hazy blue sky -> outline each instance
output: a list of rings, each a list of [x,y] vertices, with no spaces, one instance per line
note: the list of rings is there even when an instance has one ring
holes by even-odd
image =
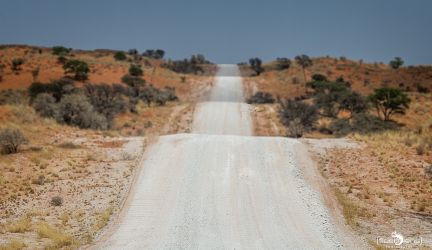
[[[302,53],[314,56],[332,55],[372,61],[382,61],[387,62],[395,56],[401,56],[409,64],[432,64],[432,0],[314,0],[221,0],[217,1],[195,0],[117,0],[76,0],[72,1],[50,0],[0,0],[0,43],[5,44],[16,43],[49,46],[57,45],[85,49],[103,48],[124,49],[136,48],[142,50],[152,48],[161,48],[167,51],[167,57],[176,59],[190,56],[193,53],[202,53],[212,60],[219,63],[236,63],[255,56],[268,60],[277,57],[291,57]]]

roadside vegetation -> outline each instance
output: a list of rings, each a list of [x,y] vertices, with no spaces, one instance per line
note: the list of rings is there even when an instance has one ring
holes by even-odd
[[[188,131],[195,101],[205,94],[212,81],[212,77],[193,75],[184,76],[162,67],[165,52],[161,50],[147,50],[141,53],[133,49],[126,52],[117,52],[105,50],[89,51],[80,51],[59,46],[52,48],[40,48],[24,46],[5,46],[0,51],[0,129],[0,239],[0,249],[44,249],[75,249],[94,240],[110,222],[113,214],[117,213],[130,185],[135,169],[138,154],[156,135]],[[129,152],[128,142],[138,152]],[[200,66],[207,70],[213,67],[205,64]]]
[[[281,67],[281,58],[263,65],[264,71],[259,77],[250,72],[249,66],[241,65],[245,79],[249,102],[254,105],[253,114],[257,134],[262,135],[316,138],[332,138],[343,137],[355,142],[356,147],[338,146],[346,140],[325,141],[309,141],[312,151],[316,152],[320,171],[333,188],[335,198],[340,204],[347,223],[363,236],[372,241],[376,235],[381,235],[392,229],[397,228],[407,234],[416,235],[424,231],[423,237],[431,236],[422,227],[431,225],[428,221],[432,213],[432,183],[432,97],[431,92],[432,66],[404,66],[403,60],[397,57],[387,64],[381,63],[368,64],[362,61],[353,61],[346,58],[310,58],[303,56],[297,56],[289,67]],[[276,100],[273,104],[262,99]]]

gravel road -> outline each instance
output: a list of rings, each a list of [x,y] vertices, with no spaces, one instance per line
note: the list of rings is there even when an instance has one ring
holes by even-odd
[[[104,249],[334,249],[343,248],[338,234],[322,201],[320,194],[306,182],[294,155],[295,148],[300,142],[294,139],[270,137],[253,137],[249,106],[243,103],[242,83],[236,66],[221,65],[209,102],[199,104],[195,114],[192,134],[181,134],[164,136],[146,152],[147,156],[123,215],[113,233],[97,248]]]

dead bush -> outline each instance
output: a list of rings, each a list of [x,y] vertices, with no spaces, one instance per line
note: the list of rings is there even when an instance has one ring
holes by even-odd
[[[247,100],[247,103],[252,104],[252,103],[261,104],[270,103],[274,103],[275,99],[273,97],[270,93],[262,92],[257,92],[251,97]]]
[[[53,198],[52,196],[51,202],[50,202],[52,206],[62,206],[63,202],[63,198],[59,196],[54,196]]]
[[[17,153],[19,149],[20,146],[28,142],[28,140],[27,140],[19,129],[5,128],[7,129],[3,129],[0,133],[0,142],[1,152],[5,154],[10,154]]]

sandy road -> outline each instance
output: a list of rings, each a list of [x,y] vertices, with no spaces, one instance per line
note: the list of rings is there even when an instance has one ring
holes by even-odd
[[[236,66],[222,65],[209,102],[200,104],[197,108],[193,126],[194,134],[180,134],[161,137],[149,150],[128,207],[116,230],[107,240],[97,247],[101,249],[330,249],[343,248],[320,195],[304,179],[294,156],[295,148],[300,143],[293,139],[269,137],[253,137],[249,106],[243,102],[241,79]]]

